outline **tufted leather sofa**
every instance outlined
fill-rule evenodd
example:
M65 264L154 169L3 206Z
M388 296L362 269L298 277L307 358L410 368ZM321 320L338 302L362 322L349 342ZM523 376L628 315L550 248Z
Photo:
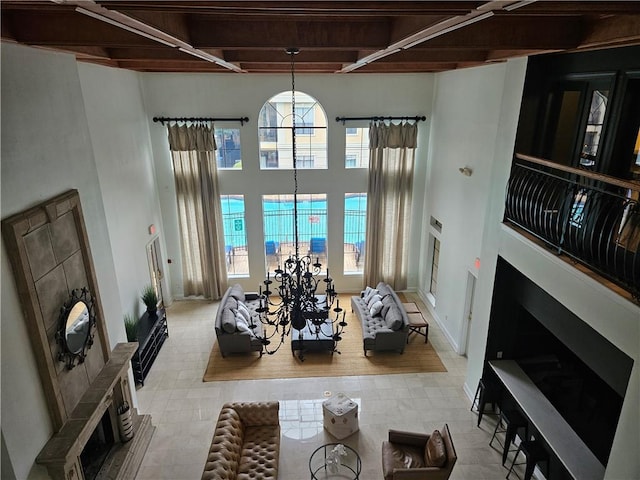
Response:
M383 306L379 312L372 312L371 307L365 297L365 291L361 292L361 296L351 296L351 303L352 311L356 313L362 325L364 354L367 355L367 351L395 350L403 354L409 331L409 323L408 316L397 293L386 282L379 282L375 288Z
M271 402L247 402L225 403L221 409L202 477L202 480L238 480L277 479L280 443L279 402Z

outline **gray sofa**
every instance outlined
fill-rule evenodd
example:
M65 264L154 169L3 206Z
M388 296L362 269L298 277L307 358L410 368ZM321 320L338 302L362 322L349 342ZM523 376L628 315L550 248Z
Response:
M262 324L256 319L259 302L257 293L245 293L241 285L237 284L228 288L220 302L215 319L215 331L218 344L223 357L232 353L259 352L262 356L263 344L257 336L263 335ZM251 323L256 328L250 328Z
M408 316L397 294L387 283L381 282L374 288L369 287L358 296L351 296L351 306L362 324L364 354L367 355L367 351L395 350L403 354L409 332L409 323Z

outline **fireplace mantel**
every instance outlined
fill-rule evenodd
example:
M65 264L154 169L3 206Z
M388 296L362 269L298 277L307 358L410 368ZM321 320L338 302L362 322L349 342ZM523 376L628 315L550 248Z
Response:
M130 361L138 346L136 342L130 343L120 343L114 348L108 361L84 394L64 425L47 443L37 458L37 463L47 466L49 473L53 479L82 479L82 468L79 457L90 436L106 411L110 414L115 436L118 437L117 407L125 402L131 404L130 393L128 386L128 372ZM146 435L142 431L137 431L136 435ZM137 423L148 423L150 428L150 421ZM120 474L113 478L121 478Z
M36 461L46 466L53 480L81 480L85 478L80 456L96 428L108 412L114 439L120 439L117 408L125 403L132 407L132 386L129 381L130 360L138 347L137 343L119 343L112 351L85 224L78 190L71 190L2 220L2 233L11 263L29 337L49 411L54 434L41 451ZM140 415L132 408L134 438L125 443L116 440L99 473L100 478L134 478L153 433L150 415ZM61 306L66 305L74 291L86 291L92 296L96 322L89 329L86 345L90 347L77 365L65 362L64 341L60 341L62 331L66 337L66 319L61 313ZM101 476L106 468L107 476Z

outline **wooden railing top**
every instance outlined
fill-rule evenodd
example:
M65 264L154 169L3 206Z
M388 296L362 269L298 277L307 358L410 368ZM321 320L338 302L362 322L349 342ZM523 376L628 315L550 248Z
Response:
M558 170L588 178L635 191L640 191L640 184L635 182L621 179L607 175L567 166L548 160L520 153L516 153L515 158Z

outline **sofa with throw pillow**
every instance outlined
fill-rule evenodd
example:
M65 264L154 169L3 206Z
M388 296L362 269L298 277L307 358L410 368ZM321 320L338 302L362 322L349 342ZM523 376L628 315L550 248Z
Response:
M362 324L364 354L367 355L367 351L374 351L393 350L403 353L407 341L409 330L409 322L407 313L395 291L386 282L379 282L375 288L369 286L358 296L351 297L351 306Z
M262 325L257 318L256 310L259 306L258 293L245 293L243 289L238 283L228 288L220 302L215 320L215 331L217 340L222 356L233 353L259 352L262 356L263 344L257 336L262 335ZM255 328L250 327L255 324Z
M457 456L448 426L446 423L441 430L434 430L431 434L407 432L395 430L388 430L388 440L383 441L382 448L382 461L384 480L408 480L415 479L444 480L448 479L457 460Z

